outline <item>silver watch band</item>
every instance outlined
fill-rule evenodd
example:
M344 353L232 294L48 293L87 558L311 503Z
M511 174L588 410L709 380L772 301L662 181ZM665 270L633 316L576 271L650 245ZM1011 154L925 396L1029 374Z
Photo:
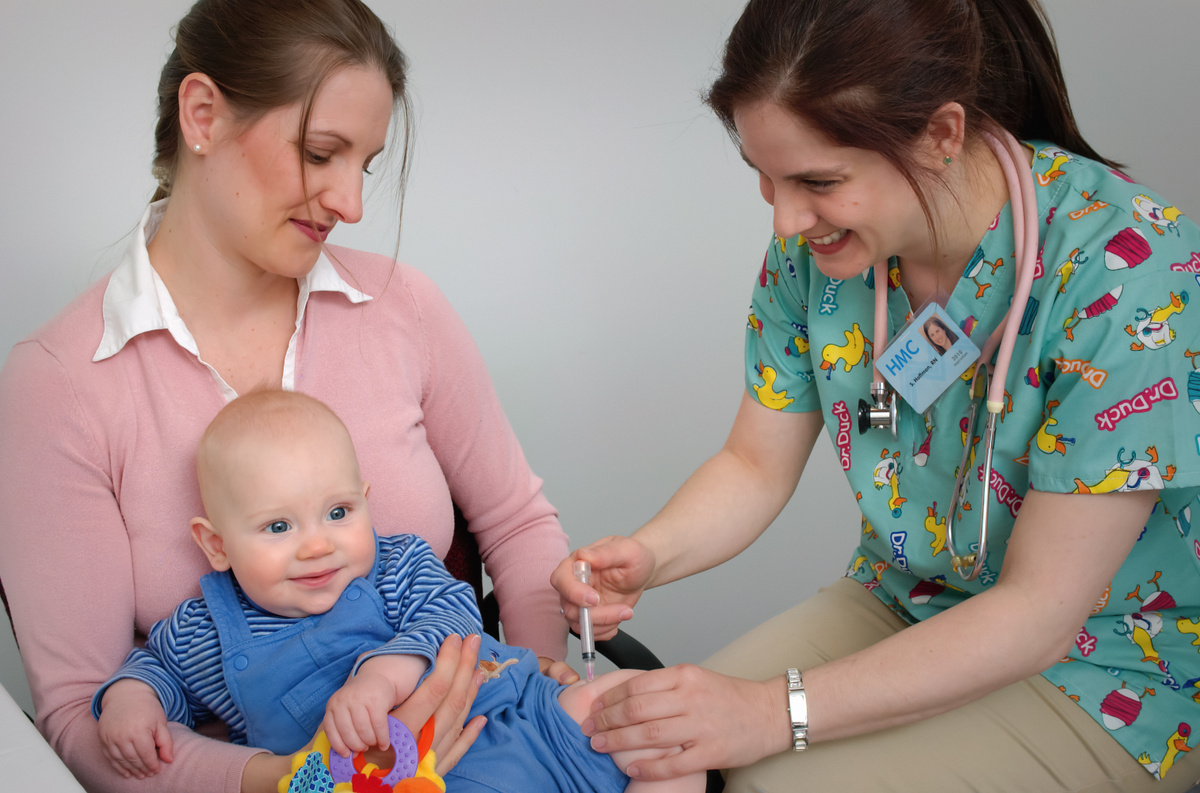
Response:
M808 744L808 720L806 696L801 675L797 668L789 668L786 673L788 694L788 710L791 723L793 739L792 751L797 752L805 750Z

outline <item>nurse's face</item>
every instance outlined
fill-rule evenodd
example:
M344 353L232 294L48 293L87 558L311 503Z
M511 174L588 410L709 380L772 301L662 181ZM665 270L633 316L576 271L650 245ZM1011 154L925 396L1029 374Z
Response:
M744 159L758 172L761 194L774 209L774 232L780 239L800 235L806 238L819 271L831 278L850 279L890 256L917 257L930 248L928 228L918 197L899 170L874 151L837 146L800 118L770 101L760 101L739 109L733 113Z

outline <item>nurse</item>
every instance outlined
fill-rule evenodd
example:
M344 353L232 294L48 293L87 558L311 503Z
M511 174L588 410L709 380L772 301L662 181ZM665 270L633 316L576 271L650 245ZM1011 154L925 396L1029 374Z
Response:
M1200 311L1188 302L1200 287L1186 264L1200 247L1200 228L1090 147L1076 127L1045 15L1034 0L752 0L731 33L709 103L730 132L773 210L775 234L755 278L751 309L760 324L746 334L746 390L726 446L700 467L656 517L629 537L610 537L571 553L552 576L570 620L589 604L598 639L610 634L647 589L717 566L754 542L790 499L819 432L829 432L863 515L861 535L844 577L735 642L705 664L650 672L608 693L584 729L602 751L681 743L684 753L631 768L632 775L656 779L710 766L730 767L729 790L1186 790L1199 778L1200 676L1200 577L1190 519L1200 487L1200 416L1183 393L1200 340ZM1019 165L1036 181L1037 269L1005 379L992 476L982 483L980 439L967 423L971 378L955 378L923 414L901 402L898 432L854 429L852 415L873 382L875 295L885 290L886 339L934 302L978 348L1003 321L1014 292L1014 217L1002 164L986 140L1018 138ZM958 554L976 550L980 507L989 504L988 545L978 578L966 582L953 567L944 529L958 467L966 459L967 498L954 530ZM593 566L590 588L570 576L576 558ZM886 260L886 280L872 270Z

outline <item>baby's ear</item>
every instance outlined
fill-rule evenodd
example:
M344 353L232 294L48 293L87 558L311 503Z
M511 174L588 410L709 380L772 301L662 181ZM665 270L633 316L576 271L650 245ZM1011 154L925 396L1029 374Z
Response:
M363 485L363 492L364 498L369 497L370 483L364 480Z
M208 520L202 517L196 517L191 520L190 526L193 538L205 554L214 570L219 571L229 570L230 566L223 547L223 539Z

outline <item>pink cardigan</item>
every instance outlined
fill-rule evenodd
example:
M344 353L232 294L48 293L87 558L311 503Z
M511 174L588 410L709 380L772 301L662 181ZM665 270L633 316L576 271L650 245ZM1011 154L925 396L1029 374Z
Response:
M188 533L188 520L202 513L192 459L200 433L225 401L210 371L162 330L139 334L111 359L91 361L102 334L101 307L107 276L11 352L0 379L0 571L36 706L38 727L90 791L238 792L243 765L254 751L200 737L174 724L175 761L148 782L125 781L103 759L89 702L96 689L120 665L135 640L182 600L199 594L198 579L209 567ZM378 532L420 534L443 557L452 541L452 503L460 506L478 540L502 609L507 641L559 659L565 655L565 627L547 577L568 551L567 539L528 464L497 399L480 353L459 318L427 276L382 257L334 247L345 280L375 299L355 306L341 293L313 292L297 337L295 388L327 402L349 427L370 489L369 503Z

